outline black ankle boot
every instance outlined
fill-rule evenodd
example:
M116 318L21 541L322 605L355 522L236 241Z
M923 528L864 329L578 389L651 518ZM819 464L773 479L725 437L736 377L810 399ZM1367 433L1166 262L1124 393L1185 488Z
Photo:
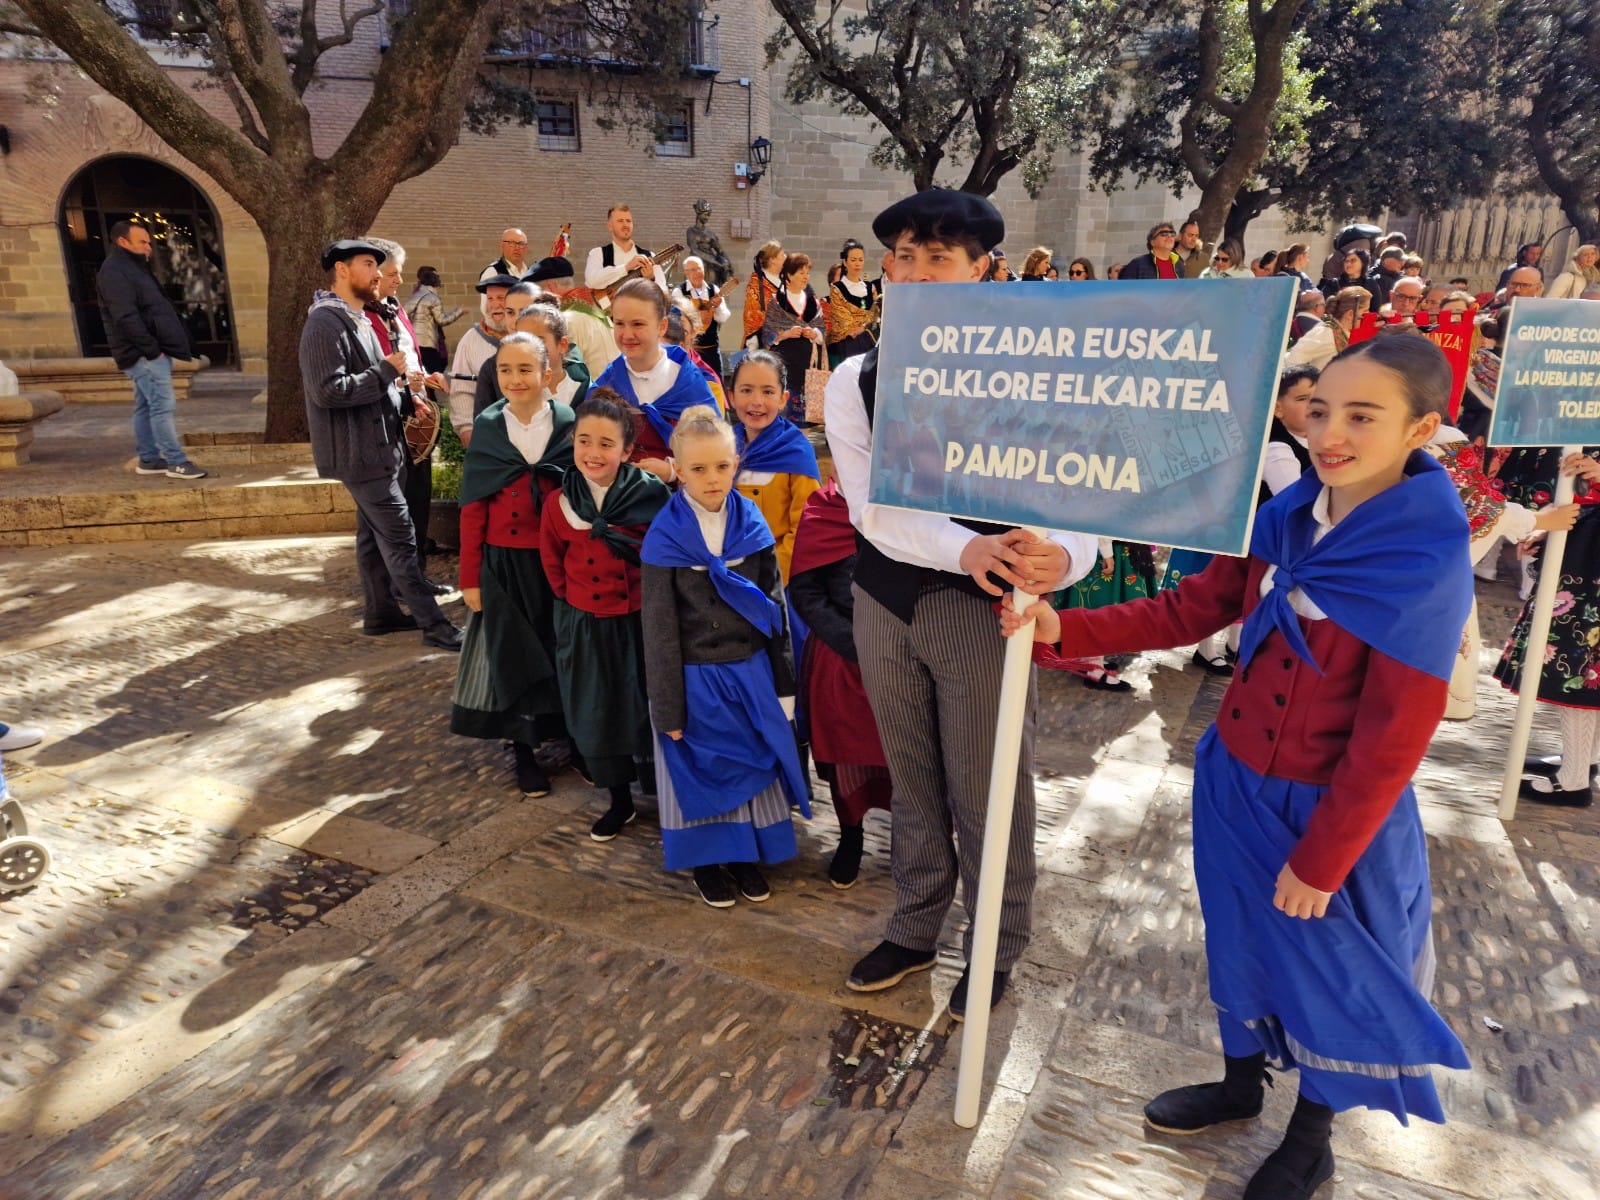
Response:
M840 840L828 870L829 880L836 889L845 890L853 886L857 879L863 852L864 834L863 827L859 825L841 825Z
M1260 1114L1264 1097L1264 1085L1271 1082L1265 1067L1265 1053L1259 1053L1244 1057L1225 1056L1225 1077L1220 1082L1180 1087L1160 1094L1145 1106L1145 1117L1151 1127L1167 1133L1190 1134L1220 1123L1254 1118Z
M534 748L522 742L513 742L516 767L516 778L519 789L525 797L536 798L548 795L551 789L550 781L536 761Z
M614 839L626 825L635 819L636 813L629 786L625 784L610 787L610 808L592 826L590 835L593 841L604 843Z
M1282 1143L1263 1163L1248 1183L1242 1200L1309 1200L1321 1184L1331 1178L1336 1167L1331 1148L1331 1131L1334 1114L1332 1109L1300 1095Z

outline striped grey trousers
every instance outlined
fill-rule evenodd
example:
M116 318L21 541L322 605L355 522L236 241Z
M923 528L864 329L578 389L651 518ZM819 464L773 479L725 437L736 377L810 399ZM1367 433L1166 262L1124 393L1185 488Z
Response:
M855 585L853 627L864 684L879 729L893 784L891 865L897 901L885 935L888 940L918 950L933 950L959 880L969 915L976 903L991 762L1004 656L998 621L988 601L948 588L923 592L907 626ZM1036 689L1030 674L1000 923L996 970L1009 971L1029 942L1037 867L1034 845L1036 818L1032 770ZM964 945L970 958L970 922Z

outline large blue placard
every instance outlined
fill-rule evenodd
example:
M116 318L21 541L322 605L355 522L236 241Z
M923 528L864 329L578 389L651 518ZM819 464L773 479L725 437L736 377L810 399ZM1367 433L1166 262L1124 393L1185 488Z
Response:
M1236 555L1247 549L1282 352L1297 291L1293 278L1278 279L1100 282L1008 287L991 284L894 285L886 289L873 434L872 502L895 507Z
M1501 366L1488 444L1498 447L1586 446L1600 443L1600 304L1590 300L1514 299L1501 356Z

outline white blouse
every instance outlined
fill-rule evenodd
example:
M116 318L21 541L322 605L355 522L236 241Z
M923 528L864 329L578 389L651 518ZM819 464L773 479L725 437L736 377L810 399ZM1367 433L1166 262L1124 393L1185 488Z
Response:
M1330 489L1324 485L1313 505L1312 513L1316 526L1312 536L1312 545L1316 545L1334 527L1329 515ZM1326 619L1327 614L1316 605L1298 587L1289 592L1289 603L1297 614L1311 620ZM1276 565L1269 565L1262 579L1259 595L1264 599L1272 589L1273 580L1277 570Z
M680 367L663 349L656 364L644 372L635 371L631 366L626 367L640 405L652 403L671 388L679 373Z
M522 455L525 461L531 464L538 462L547 448L553 429L553 415L548 404L549 392L541 400L530 421L525 423L518 419L508 404L503 410L508 437L512 444Z

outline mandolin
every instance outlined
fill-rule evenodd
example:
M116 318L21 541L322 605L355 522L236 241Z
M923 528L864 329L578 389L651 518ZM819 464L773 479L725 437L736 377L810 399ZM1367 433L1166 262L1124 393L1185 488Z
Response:
M615 283L606 287L593 289L596 299L609 301L621 286L633 278L653 278L653 273L644 268L640 268L625 275ZM671 269L678 255L684 251L685 247L682 243L675 243L650 256L653 264L661 268L664 273Z
M720 287L713 289L710 298L687 297L692 303L696 311L697 334L705 333L709 325L710 317L728 290L737 286L741 281L736 277L732 277Z

